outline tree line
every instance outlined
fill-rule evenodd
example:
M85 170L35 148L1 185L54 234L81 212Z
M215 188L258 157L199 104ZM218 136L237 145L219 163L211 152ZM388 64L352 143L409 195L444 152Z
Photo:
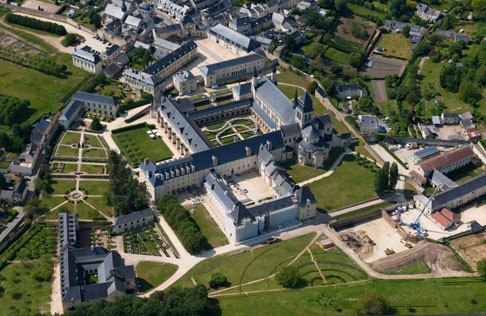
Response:
M107 167L110 179L111 191L106 194L106 200L108 205L114 207L115 215L118 216L127 214L144 209L148 207L147 198L146 199L147 193L145 185L137 181L133 176L130 168L126 166L126 163L122 156L110 150Z
M67 66L63 64L59 64L49 59L43 57L39 55L27 55L22 56L13 50L6 48L0 48L0 56L14 63L20 64L24 66L32 68L46 74L55 76L60 78L64 77L67 69Z
M166 194L159 199L157 206L167 222L174 230L178 236L181 242L189 253L196 254L208 247L208 241L202 234L199 227L192 218L187 210L181 206L175 196L170 194Z
M41 20L20 15L16 15L12 13L6 14L6 21L15 24L38 30L44 31L49 33L63 36L67 34L66 29L61 25L55 23L43 21Z
M157 316L157 315L176 316L190 316L207 315L211 314L212 307L205 287L200 284L192 288L172 288L164 292L156 292L148 298L140 298L133 296L125 295L114 301L99 300L88 306L80 306L65 312L65 316L105 315L129 316L134 315Z
M26 120L29 116L29 112L30 102L13 96L9 96L0 94L0 124L11 126L16 123L19 124Z
M375 173L375 180L374 184L376 193L381 195L387 191L392 190L396 187L398 180L399 173L398 172L398 167L395 161L390 167L390 162L385 162L382 168Z

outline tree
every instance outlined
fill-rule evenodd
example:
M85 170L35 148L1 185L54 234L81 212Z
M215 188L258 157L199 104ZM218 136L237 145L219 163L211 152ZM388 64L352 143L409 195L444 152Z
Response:
M102 24L101 18L99 14L94 14L90 19L91 22L94 26L97 29L101 28Z
M287 266L280 270L276 275L276 279L279 284L286 288L295 288L300 280L300 273L298 269L292 266Z
M478 273L483 280L486 281L486 259L483 259L477 262L477 269Z
M486 0L472 0L471 5L473 12L474 18L477 20L485 20L486 18Z
M375 191L378 195L382 195L385 191L387 187L386 177L383 172L383 169L379 169L375 174L375 179L374 183Z
M212 274L211 279L208 283L211 288L217 288L226 284L227 280L226 276L219 272Z
M307 86L307 92L312 95L316 92L315 91L318 87L318 83L315 81L310 82Z
M70 33L65 36L65 37L61 42L63 46L67 47L72 45L76 43L78 36L79 35Z
M353 67L357 69L359 69L361 66L363 62L364 58L364 53L360 52L352 52L349 59L349 64Z
M402 28L402 34L407 38L411 37L410 36L410 27L411 26L407 25L406 26Z
M477 84L469 80L465 80L460 83L459 88L459 92L458 94L460 99L467 103L472 104L470 105L475 105L480 101L482 97L481 90L477 85Z
M446 65L442 70L440 74L439 80L441 87L449 91L454 93L458 92L459 86L461 82L461 74L460 70L457 66L453 65Z
M92 121L89 128L92 130L99 131L101 131L103 129L103 125L100 122L99 118L95 116Z
M390 189L389 188L389 179L390 163L387 161L385 161L383 165L382 170L383 175L382 176L385 183L386 190Z
M361 111L368 112L372 112L374 106L373 105L373 99L369 96L364 96L362 97L361 97L358 103L358 109Z
M5 189L6 187L6 180L4 175L2 174L0 174L0 189Z
M389 187L390 189L394 189L396 187L398 180L399 175L397 163L395 162L393 162L390 168L389 179Z
M390 307L388 303L385 298L381 295L377 293L373 292L367 292L358 298L357 307L357 315L381 315L390 314Z

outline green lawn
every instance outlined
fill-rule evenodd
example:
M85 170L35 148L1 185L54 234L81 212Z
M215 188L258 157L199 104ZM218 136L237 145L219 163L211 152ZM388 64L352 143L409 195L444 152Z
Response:
M69 146L64 145L60 145L58 146L54 156L57 157L62 157L77 158L79 154L79 149L77 148L73 148Z
M370 199L376 196L374 189L374 173L369 169L359 165L358 164L354 155L346 155L343 159L342 163L337 168L332 175L310 184L309 185L317 200L317 207L322 211L331 212L334 210L356 203Z
M62 206L52 211L51 211L44 216L45 219L52 220L57 220L58 218L58 214L62 212L65 212L74 213L74 204L73 204L69 202L62 205Z
M203 204L198 204L193 207L188 207L189 210L194 209L196 214L191 214L191 216L195 221L200 228L203 235L207 238L209 244L212 248L216 248L228 244L228 241L225 235L220 229L206 209Z
M413 313L420 314L435 314L439 313L446 314L458 313L465 314L480 313L486 311L486 300L483 299L484 295L485 283L477 278L451 278L449 279L402 280L371 280L358 284L348 284L309 288L300 290L286 290L258 293L246 293L242 295L223 297L218 297L218 302L223 315L355 315L355 299L367 291L373 290L383 295L395 310L397 314L411 314L409 308L413 308Z
M113 212L112 207L110 207L106 205L106 201L104 197L89 197L86 201L100 212L109 217L113 217Z
M408 59L411 54L411 43L409 39L405 38L402 34L394 33L390 33L382 35L379 41L375 46L384 48L383 55L389 57L397 57L403 59Z
M97 220L102 219L100 220L105 220L105 219L100 213L83 202L78 202L76 205L76 212L81 220L85 219L90 220ZM88 198L87 202L90 202L91 198Z
M401 274L405 275L416 274L424 274L432 272L430 268L425 261L418 261L413 263L412 263L402 267L401 268L388 271L382 271L387 274L397 275Z
M97 147L102 148L104 147L101 143L98 137L99 136L85 134L84 139L84 143L93 147Z
M349 65L350 54L343 52L332 47L328 47L330 48L326 51L325 56L326 57L332 61L345 65Z
M145 127L141 127L136 129L119 133L113 133L112 136L125 157L132 166L136 166L146 158L149 158L156 162L168 159L173 156L171 151L161 138L152 139L147 133L149 129Z
M87 164L83 163L81 166L81 171L90 174L104 174L105 172L105 166L101 165Z
M48 75L32 69L23 67L0 59L0 94L11 95L23 99L29 100L32 107L36 110L27 122L31 123L37 120L45 113L54 113L62 107L67 102L69 98L80 86L83 82L91 76L91 75L72 65L72 57L67 54L57 54L55 60L59 63L65 64L71 74L66 78L60 78Z
M66 201L67 200L63 197L54 197L50 196L52 197L42 197L42 201L43 205L49 209L51 209L57 206Z
M82 180L79 183L79 188L84 190L88 192L87 194L90 195L104 195L105 193L110 191L110 182L108 181L83 180Z
M295 95L295 90L297 89L297 92L299 97L303 95L305 91L307 83L308 82L303 81L302 83L301 81L302 88L300 89L296 88L296 87L279 84L278 86L281 91L290 99L293 100L293 99ZM314 95L310 95L311 99L312 99L314 111L316 116L321 115L327 113L327 111L322 104L318 101Z
M78 171L77 170L77 163L73 162L67 162L54 161L51 165L51 172L54 173L65 173L65 174Z
M281 68L278 69L277 79L277 83L280 82L287 83L300 86L306 88L309 82L301 75L294 71ZM293 98L293 93L292 96Z
M107 154L105 149L99 149L95 148L93 149L83 149L83 153L82 154L83 158L94 158L105 159L107 158Z
M53 190L54 191L50 194L61 194L65 195L66 191L70 191L75 188L75 180L74 180L55 179L50 181L50 184Z
M136 272L137 280L140 284L139 291L143 293L148 291L157 286L161 284L165 281L177 271L178 267L174 264L153 262L146 261L142 261L137 264L135 268Z
M307 166L303 166L293 160L289 160L285 162L284 161L283 166L289 175L297 183L313 178L322 174L327 171L323 169L318 169L311 167Z
M254 248L247 252L241 253L239 251L210 258L203 261L194 267L172 286L184 286L188 287L193 286L191 279L191 275L195 281L206 285L213 273L218 272L224 274L231 285L235 285L266 277L278 271L279 268L287 264L311 241L315 234L309 234L267 246Z
M349 3L346 3L347 8L351 10L353 13L357 15L365 18L369 16L377 17L383 20L385 18L386 14L384 13L371 10L362 6L357 5L347 2Z
M472 163L469 164L461 168L454 171L448 173L447 176L448 177L452 180L457 183L462 183L475 177L480 175L484 172L486 172L486 167L484 166L477 166Z
M358 216L373 212L374 211L390 206L396 204L391 202L387 202L366 208L360 210L356 212L350 213L337 217L334 218L334 220L339 221Z
M436 98L444 103L447 109L446 112L455 112L460 114L468 111L472 111L473 107L460 100L457 93L449 92L442 88L439 81L441 70L446 64L445 62L439 63L434 63L429 60L425 60L420 76L424 77L420 82L420 88L423 95L427 91L437 92L438 96ZM424 100L426 111L425 116L430 117L435 106L434 98L430 100ZM479 113L486 113L486 103L483 98L481 106L477 109Z
M0 296L0 305L2 309L1 314L7 316L28 315L32 315L37 313L49 311L50 298L51 292L51 283L48 281L38 281L32 276L36 271L36 263L19 263L17 264L8 264L0 273L6 279L0 282L0 287L6 290L4 294Z
M60 144L67 145L77 144L80 142L80 138L81 134L77 132L68 131L64 133L61 139Z

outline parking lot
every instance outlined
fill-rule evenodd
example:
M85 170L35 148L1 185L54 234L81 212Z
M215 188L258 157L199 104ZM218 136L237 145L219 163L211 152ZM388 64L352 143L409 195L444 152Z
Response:
M365 71L364 74L369 76L373 78L377 78L381 79L391 75L397 75L401 76L405 68L407 61L393 58L388 58L378 55L373 54L370 58L373 62L373 66Z

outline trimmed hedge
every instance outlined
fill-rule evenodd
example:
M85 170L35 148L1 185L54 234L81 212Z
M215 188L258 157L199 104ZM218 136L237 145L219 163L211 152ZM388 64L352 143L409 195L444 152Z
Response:
M47 32L52 34L59 35L63 36L67 34L66 29L61 25L54 23L48 22L25 16L20 15L16 15L12 13L6 14L6 21L11 23L16 24L30 28Z
M112 134L116 134L128 131L135 130L141 127L145 127L151 129L155 129L156 127L155 125L146 123L141 123L137 124L124 127L114 130L111 131Z

